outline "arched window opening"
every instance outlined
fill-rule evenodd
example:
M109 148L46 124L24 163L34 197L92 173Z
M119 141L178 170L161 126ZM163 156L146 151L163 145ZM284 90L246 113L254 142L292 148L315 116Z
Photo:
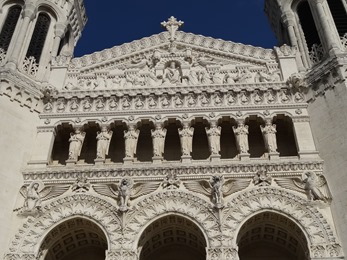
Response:
M63 124L58 126L53 146L52 153L52 157L51 155L53 165L59 165L57 164L65 165L68 158L69 152L69 145L70 133L73 133L74 131L73 127L70 124L64 123Z
M51 19L48 15L44 13L40 13L38 16L36 23L31 40L29 46L26 56L27 57L34 57L37 63L39 63L41 57L45 42L47 36L51 21Z
M153 153L153 144L152 140L151 131L154 127L153 123L147 120L142 120L138 125L138 129L140 130L136 151L136 157L138 161L143 162L150 162L152 161Z
M44 260L105 260L105 253L108 248L107 243L107 239L103 231L94 223L86 219L78 218L73 218L75 219L68 220L62 223L50 231L45 238L40 248L40 252L44 255Z
M282 115L278 115L274 118L273 122L276 126L277 133L276 134L277 143L278 149L277 149L281 157L282 156L298 156L298 152L295 139L293 122L292 121L290 117Z
M113 132L108 153L108 157L109 157L111 162L118 163L122 163L125 156L125 146L124 131L127 130L126 126L121 122L115 122L115 123L111 125L110 130L113 131Z
M268 212L263 212L249 219L241 228L237 238L237 241L239 249L239 256L240 260L261 260L265 259L270 260L304 260L309 259L304 252L308 252L308 247L306 238L301 229L294 222L287 218L276 213Z
M100 131L100 127L94 122L88 122L90 123L84 125L83 128L84 133L85 131L85 136L81 151L81 153L79 157L79 162L81 163L94 164L94 160L96 159L97 151L97 139L96 141L97 132Z
M13 6L9 9L8 14L4 22L0 35L0 48L4 50L5 51L7 51L10 44L20 15L22 9L21 6L17 5Z
M189 220L179 216L173 215L169 215L156 221L147 227L140 238L138 246L140 250L140 260L178 260L176 259L185 260L206 260L206 241L202 232L194 223Z
M221 150L220 154L222 159L229 159L234 158L238 155L238 151L237 149L235 135L234 135L232 127L237 125L236 121L235 120L230 118L231 117L223 117L220 121L219 126L221 126L221 135L220 140Z
M167 130L165 141L164 152L164 160L169 161L179 161L181 158L181 152L180 139L178 131L179 128L183 128L180 122L174 119L169 119L165 126L164 126Z
M195 160L203 160L209 158L210 154L209 146L205 127L209 128L209 125L207 121L201 118L196 118L193 123L192 126L194 129L194 131L192 143L192 159Z
M340 36L344 36L347 32L347 14L346 9L343 3L342 4L342 0L327 0L329 7L335 23L337 29Z
M246 121L246 125L250 126L249 127L248 142L249 140L249 149L250 157L253 158L258 158L262 157L265 153L265 146L263 138L261 131L260 126L264 124L264 120L256 116L250 116Z
M303 30L307 45L309 51L310 50L311 50L314 45L321 45L321 43L317 29L311 11L310 7L307 1L302 1L298 6L297 11L300 21L302 29Z

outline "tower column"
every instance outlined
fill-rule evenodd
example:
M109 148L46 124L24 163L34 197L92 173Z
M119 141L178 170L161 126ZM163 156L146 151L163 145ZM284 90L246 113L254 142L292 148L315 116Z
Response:
M18 66L18 62L19 56L25 40L30 22L33 21L36 15L37 11L36 7L32 2L31 4L30 2L25 4L22 14L23 19L19 33L17 38L12 52L10 56L9 55L9 60L6 66L8 68L15 70Z
M54 140L56 135L56 131L54 127L39 127L37 133L35 145L33 150L31 159L28 164L31 165L37 165L39 166L46 165L50 162L53 146Z
M293 119L293 123L295 136L298 152L300 158L317 158L318 156L311 129L308 119Z
M324 3L326 6L326 0L310 0L309 2L312 9L313 13L315 13L317 17L316 22L318 21L318 26L321 35L323 39L322 40L323 44L325 44L326 49L328 52L332 52L334 53L339 52L339 48L338 44L335 40L336 38L334 35L334 31L329 24L327 19L327 15L324 9Z
M52 51L52 56L57 56L58 54L60 43L63 37L65 36L67 25L63 23L57 23L55 26L55 34Z

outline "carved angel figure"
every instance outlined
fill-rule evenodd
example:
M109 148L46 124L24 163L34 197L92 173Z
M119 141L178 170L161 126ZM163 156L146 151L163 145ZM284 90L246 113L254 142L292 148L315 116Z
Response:
M239 83L252 83L253 81L253 76L249 69L243 69L245 70L240 71L242 70L239 71L238 76L234 79Z
M132 125L129 125L129 129L127 132L125 129L124 133L125 143L125 154L126 158L134 158L134 156L136 153L137 143L140 131L141 130L135 129L136 128Z
M192 143L194 131L194 128L189 126L186 122L183 126L183 128L178 130L180 138L182 155L185 156L190 156L190 154L192 151Z
M211 123L211 128L205 128L208 139L209 146L211 154L214 155L219 154L220 150L220 143L221 127L216 125L216 123L215 122Z
M156 157L160 157L164 154L165 139L167 131L167 129L163 128L162 127L159 123L157 126L156 124L156 128L154 131L152 128L151 133L151 134L153 141L153 155Z
M160 183L151 183L153 182L145 183L136 183L134 184L132 179L128 178L123 178L125 179L121 179L118 185L112 184L99 184L93 185L93 189L99 194L105 196L115 199L119 199L119 210L124 212L124 211L128 210L129 206L130 199L134 199L138 197L146 195L154 191L159 187Z
M97 140L97 159L105 159L108 154L110 143L112 137L113 131L108 131L108 130L106 126L104 126L101 128L101 132L99 131L98 130L96 138Z
M23 207L15 210L21 210L21 214L33 214L37 213L41 211L41 205L43 201L48 200L61 195L69 189L69 186L49 186L45 187L42 183L34 181L28 187L22 186L20 190L20 193L25 199Z
M276 132L277 134L276 125L274 124L272 124L271 120L266 120L265 126L260 126L263 136L266 148L269 153L273 152L277 152L277 147Z
M223 205L223 198L224 198L234 193L242 190L248 187L250 183L250 180L239 179L237 180L232 179L225 181L223 176L212 176L209 182L205 180L195 181L188 181L183 184L188 190L202 194L212 198L214 203L217 208L221 208Z
M176 63L173 61L171 61L169 65L165 70L163 76L163 83L178 84L182 83L181 82L181 77L180 72L178 68L176 68Z
M233 126L233 130L236 137L236 142L238 150L241 153L239 154L243 154L248 153L249 148L248 137L249 130L248 129L248 125L244 125L243 121L238 124L238 127Z
M80 128L76 128L74 133L70 133L69 143L70 141L69 148L69 155L68 159L71 160L75 160L77 161L82 149L82 147L85 137L86 133L81 131Z
M326 179L322 176L318 176L313 172L306 172L302 174L302 178L286 178L274 180L280 187L300 192L305 193L310 201L321 200L325 202L329 201L332 197L327 185Z

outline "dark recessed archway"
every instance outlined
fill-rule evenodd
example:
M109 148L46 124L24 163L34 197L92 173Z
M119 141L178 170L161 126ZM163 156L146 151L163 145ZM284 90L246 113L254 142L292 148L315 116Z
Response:
M40 251L44 260L105 260L105 253L108 248L107 243L107 239L100 227L91 221L83 218L76 218L67 220L57 226L47 234L40 248Z
M175 215L170 215L158 219L146 228L141 236L138 244L140 255L140 260L206 260L206 240L200 228L191 221L183 217Z
M303 260L308 259L307 256L308 249L306 237L298 225L288 218L279 214L272 212L263 212L251 217L242 227L239 232L237 239L240 260Z

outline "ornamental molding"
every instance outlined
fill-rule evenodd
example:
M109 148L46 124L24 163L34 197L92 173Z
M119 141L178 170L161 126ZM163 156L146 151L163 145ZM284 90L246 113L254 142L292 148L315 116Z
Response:
M208 174L223 174L227 177L248 177L253 178L254 174L259 171L265 170L273 176L280 176L285 177L291 175L296 175L300 176L305 171L314 171L318 173L323 173L323 161L319 160L311 161L292 160L290 161L275 161L271 162L267 160L260 161L260 160L243 163L236 161L229 160L211 165L210 161L206 160L205 162L198 161L197 165L181 165L181 163L174 164L170 162L167 166L160 166L148 164L144 169L142 163L134 164L130 166L122 165L119 167L113 165L107 166L88 166L60 167L49 167L41 169L33 169L27 168L22 172L25 182L29 182L35 180L43 180L54 183L74 181L78 178L82 176L91 180L96 180L102 178L119 181L122 177L134 177L138 180L162 179L169 174L176 174L181 180L183 177L190 178L204 178Z
M193 221L201 230L207 240L207 246L220 246L221 242L219 241L220 235L220 231L217 217L211 209L211 203L208 202L190 193L179 191L169 190L146 197L134 205L131 210L127 214L127 222L125 226L126 239L129 240L124 244L133 244L132 248L136 248L141 235L146 228L148 226L156 220L166 215L173 214L179 214Z
M276 56L274 50L251 46L212 38L179 31L175 35L175 43L206 51L213 52L230 56L234 56L237 58L247 59L250 61L261 63L268 62L275 62ZM100 65L105 64L108 66L115 64L117 59L124 59L141 51L154 49L160 46L170 45L171 36L169 32L163 32L158 34L118 46L98 52L97 52L77 58L72 59L70 64L69 71L72 71L82 69L87 70Z
M117 245L121 231L120 219L114 210L114 206L105 200L88 195L82 194L78 194L58 199L44 206L42 210L42 214L38 217L28 217L22 226L18 231L11 243L9 249L9 253L6 257L12 255L38 255L39 249L46 235L56 226L70 218L79 217L86 217L99 225L104 232L108 240L110 251ZM8 260L12 258L4 258Z
M70 93L69 95L60 93L51 98L43 107L42 116L56 117L77 116L97 114L104 114L117 112L129 115L129 113L159 113L168 112L187 111L204 111L211 110L216 111L239 109L254 109L287 108L303 108L307 106L306 99L306 95L300 90L292 88L288 89L287 85L283 84L268 84L266 85L257 84L244 88L237 88L229 86L217 87L219 86L206 86L194 89L192 87L185 90L166 89L161 91L152 89L151 92L144 90L138 90L134 91L130 90L119 92L99 93Z
M229 236L233 237L232 243L233 247L237 245L237 236L236 236L244 223L251 217L260 212L267 211L277 212L278 214L283 215L292 220L299 226L305 235L309 245L312 247L321 245L328 247L335 244L339 245L334 231L331 227L332 223L321 213L317 207L309 204L303 198L285 190L272 187L258 187L240 194L228 202L223 213L223 217L222 230L226 230ZM342 251L340 251L337 256L342 256ZM314 252L310 252L312 257Z

